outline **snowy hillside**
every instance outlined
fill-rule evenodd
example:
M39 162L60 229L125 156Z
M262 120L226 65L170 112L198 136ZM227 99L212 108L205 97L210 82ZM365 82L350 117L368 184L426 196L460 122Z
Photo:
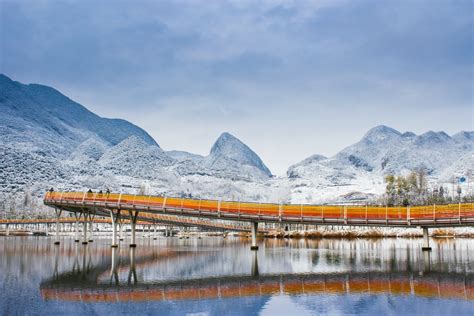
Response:
M443 132L435 132L431 131L418 135L411 132L402 133L392 128L385 126L378 126L368 131L360 141L344 149L334 156L329 158L317 155L312 156L290 167L287 172L294 199L307 200L316 196L323 196L315 192L317 188L326 188L325 191L333 196L343 195L343 193L360 192L367 194L381 194L384 189L383 177L388 174L404 174L421 168L427 171L430 182L446 183L452 181L453 176L466 176L474 170L473 150L474 146L473 132L461 132L451 137Z
M30 192L38 197L50 186L60 190L103 190L108 188L114 191L220 199L304 203L354 202L365 201L383 193L385 186L383 179L386 174L403 174L423 167L428 173L428 180L432 183L450 183L454 177L472 175L473 168L474 132L461 132L451 136L443 132L429 132L419 135L409 132L402 133L388 126L378 126L368 131L360 141L344 149L332 157L314 155L290 167L286 177L275 178L257 154L236 137L228 133L221 134L212 147L207 157L182 151L164 151L145 131L126 121L101 118L52 88L39 85L25 85L11 80L0 74L0 203L0 208L7 208L5 201L13 200Z
M204 175L233 180L256 181L263 181L267 180L272 176L270 171L265 165L257 154L241 141L237 138L229 133L222 133L212 147L209 155L205 157L198 155L182 151L171 151L165 152L176 161L173 168L179 174L183 176L188 175Z
M102 155L98 161L98 163L103 169L112 173L146 179L151 179L156 178L157 174L161 172L164 168L168 167L174 162L159 146L147 144L143 139L136 136L131 136L109 149Z
M252 177L257 177L262 179L271 177L271 173L256 153L234 136L228 133L222 133L212 147L210 154L205 159L206 166L213 171L214 175L221 175L227 173L231 173L233 178L245 178L252 179Z
M13 81L4 75L0 75L0 148L0 200L5 200L11 195L28 191L40 195L48 188L52 187L70 190L101 189L108 187L112 189L133 191L139 188L152 190L156 193L170 192L179 195L201 194L210 197L212 192L218 191L217 182L225 188L220 191L229 193L229 188L235 188L231 183L238 181L248 184L253 181L260 182L268 179L271 173L256 154L238 139L227 133L220 136L207 157L180 151L164 152L145 131L126 121L101 118L52 88L35 84L26 85Z

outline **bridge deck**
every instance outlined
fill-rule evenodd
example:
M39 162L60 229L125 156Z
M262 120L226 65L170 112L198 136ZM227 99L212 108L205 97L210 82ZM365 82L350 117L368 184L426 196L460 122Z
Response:
M380 206L342 205L308 205L256 203L246 202L189 199L172 197L135 195L112 193L108 194L76 192L49 192L45 195L44 204L77 212L89 211L94 212L101 210L126 210L142 214L165 214L226 220L254 222L267 222L300 223L320 225L383 226L397 226L401 227L418 226L429 227L470 226L474 225L474 203L463 203L442 205L395 207Z
M187 218L170 215L146 213L142 213L138 218L139 221L135 224L142 225L151 225L155 224L160 225L173 225L178 226L201 227L214 230L225 230L246 232L250 232L250 226L242 224L233 224L225 223L209 220L202 220L194 218ZM82 223L84 219L78 219L71 217L62 217L58 219L54 218L36 219L0 219L0 225L6 224L13 225L17 224L21 225L36 224L56 224L58 220L62 224L71 224L77 221ZM91 220L94 223L111 224L112 222L110 218L95 218ZM109 216L106 212L100 212L100 211L95 214L106 217ZM130 220L126 218L122 220L123 224L130 224Z

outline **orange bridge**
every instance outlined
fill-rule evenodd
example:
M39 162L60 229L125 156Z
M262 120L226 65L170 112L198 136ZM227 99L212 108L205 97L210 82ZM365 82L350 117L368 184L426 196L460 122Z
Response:
M227 220L251 223L252 239L252 249L258 249L256 242L257 231L259 222L273 223L297 223L317 225L385 226L408 227L422 227L425 239L424 250L430 250L428 242L428 227L443 227L470 226L474 225L474 203L463 203L442 205L395 207L382 206L338 205L307 205L259 203L230 201L178 198L174 197L137 195L112 193L64 192L47 192L44 198L44 203L55 208L58 215L63 210L90 217L91 214L104 216L110 213L113 223L125 215L130 218L132 229L132 246L134 246L134 227L137 219L152 218L158 214L178 215L182 217L219 220ZM194 225L198 226L196 221Z

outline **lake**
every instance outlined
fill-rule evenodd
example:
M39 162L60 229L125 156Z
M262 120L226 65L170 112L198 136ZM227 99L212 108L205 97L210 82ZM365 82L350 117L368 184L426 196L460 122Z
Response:
M176 237L137 238L137 248L129 248L126 240L117 248L110 248L110 238L98 238L87 246L74 242L73 238L63 237L58 247L50 237L0 237L0 315L53 315L57 314L92 315L119 314L162 315L374 315L426 314L435 315L474 315L474 239L431 239L433 251L421 252L422 239L374 239L344 240L334 239L312 240L271 239L259 240L259 251L250 251L250 239L235 237L194 237L180 239Z

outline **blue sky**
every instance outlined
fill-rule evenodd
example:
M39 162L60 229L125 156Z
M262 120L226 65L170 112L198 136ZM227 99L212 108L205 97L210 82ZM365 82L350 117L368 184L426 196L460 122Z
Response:
M102 116L125 118L146 129L165 150L175 149L207 154L212 144L221 132L228 131L241 139L259 154L274 174L283 174L288 166L316 153L331 155L359 139L371 127L382 123L403 131L409 130L419 133L429 130L444 130L449 133L474 129L473 64L473 1L430 0L370 1L276 1L24 1L0 0L0 71L15 80L50 85Z

